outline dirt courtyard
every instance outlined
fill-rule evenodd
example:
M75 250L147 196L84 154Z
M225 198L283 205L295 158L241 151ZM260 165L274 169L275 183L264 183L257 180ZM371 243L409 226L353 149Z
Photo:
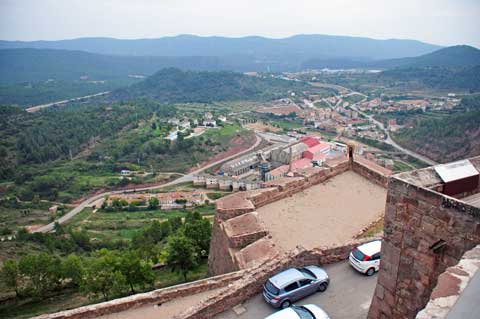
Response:
M294 249L298 244L308 249L324 246L338 245L349 240L371 222L384 213L387 190L369 181L365 178L351 171L347 171L323 183L312 187L304 191L257 209L258 215L263 222L278 247L284 250Z

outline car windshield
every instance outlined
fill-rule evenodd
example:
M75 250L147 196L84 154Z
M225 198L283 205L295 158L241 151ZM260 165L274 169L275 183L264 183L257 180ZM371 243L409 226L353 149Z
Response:
M365 255L357 248L355 250L354 248L353 255L357 260L362 261L364 259Z
M266 290L270 293L274 295L278 295L279 291L280 290L269 281L267 281L265 285Z
M296 312L300 319L315 319L315 318L311 312L306 308L302 306L292 306L291 308Z
M303 273L306 277L314 279L316 279L316 277L313 272L312 273L309 269L305 268L298 268L296 269Z

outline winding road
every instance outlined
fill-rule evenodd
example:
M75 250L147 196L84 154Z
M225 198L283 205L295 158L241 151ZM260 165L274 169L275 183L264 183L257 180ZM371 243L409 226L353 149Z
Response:
M162 188L193 181L193 176L219 164L237 157L253 150L260 145L262 138L256 134L256 141L252 146L245 150L217 161L191 172L172 181L161 185L158 185L141 188L133 188L106 192L90 197L82 202L69 212L63 216L51 223L34 230L32 232L40 232L44 233L52 231L56 222L63 224L76 215L89 205L105 196L113 194L125 193L137 191L144 191Z
M400 151L429 165L435 165L440 164L422 155L407 149L397 144L391 137L388 131L382 123L376 120L373 116L359 110L357 107L358 104L363 102L368 98L365 94L337 85L335 87L342 88L350 93L344 95L349 97L349 95L356 94L360 95L364 97L364 99L356 103L350 105L351 108L359 113L365 117L371 122L377 125L385 134L387 138L383 142L390 145ZM341 97L340 99L339 103L341 101Z

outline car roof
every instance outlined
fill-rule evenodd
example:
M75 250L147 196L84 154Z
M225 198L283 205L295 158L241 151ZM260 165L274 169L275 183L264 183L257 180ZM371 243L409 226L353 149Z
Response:
M357 247L362 253L366 255L371 256L374 254L379 253L381 250L381 240L376 240L361 245Z
M294 268L290 268L290 269L285 270L275 275L269 279L271 283L272 283L278 288L283 288L284 286L296 281L300 280L306 277L305 276L304 274L298 270Z
M314 315L316 319L330 319L330 318L326 312L324 310L317 306L313 304L307 304L302 307L304 307L311 311Z
M297 313L290 307L276 312L265 318L266 319L299 319L299 317Z

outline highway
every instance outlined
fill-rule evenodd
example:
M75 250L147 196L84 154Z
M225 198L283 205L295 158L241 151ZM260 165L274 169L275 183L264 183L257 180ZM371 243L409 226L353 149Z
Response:
M346 261L330 265L324 266L331 280L328 290L323 293L316 293L306 298L295 303L297 305L314 304L320 307L327 312L332 319L365 319L373 296L377 281L377 274L371 277L368 277L357 272ZM248 300L241 306L245 312L238 316L233 310L229 310L214 317L216 319L248 319L252 318L259 319L264 318L277 311L263 300L262 295L259 294Z
M41 110L41 109L50 107L56 105L61 105L66 103L80 100L108 94L111 91L104 91L106 92L102 92L90 95L75 98L54 102L40 105L34 106L31 107L26 109L27 112L32 113Z
M255 143L250 147L243 151L225 158L209 164L205 166L187 174L178 178L173 181L164 184L141 188L133 188L121 190L114 191L110 191L106 192L90 197L82 202L69 212L63 216L51 223L43 226L33 231L34 232L41 232L45 233L53 230L55 222L62 224L66 222L74 216L79 213L85 208L92 203L108 195L115 194L137 191L144 191L163 188L187 182L193 181L193 176L219 164L224 162L235 158L243 154L251 151L257 147L261 143L262 139L259 135L255 135L256 139Z

